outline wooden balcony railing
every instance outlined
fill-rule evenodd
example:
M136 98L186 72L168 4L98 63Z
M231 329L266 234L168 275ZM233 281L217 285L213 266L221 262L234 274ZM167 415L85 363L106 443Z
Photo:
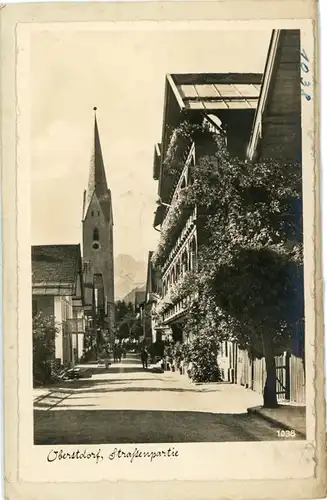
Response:
M197 215L197 209L195 206L187 219L168 256L162 268L162 274L164 275L167 270L169 266L172 262L181 249L187 238L194 227L196 221Z

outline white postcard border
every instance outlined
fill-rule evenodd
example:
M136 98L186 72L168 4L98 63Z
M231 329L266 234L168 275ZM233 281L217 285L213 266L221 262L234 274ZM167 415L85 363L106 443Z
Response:
M28 299L31 290L30 233L29 119L31 111L29 79L30 37L32 32L39 29L61 30L61 25L40 23L17 25L17 88L18 106L17 185L18 263L19 267L18 284L19 313L18 317L19 375L19 475L21 480L38 482L59 481L79 481L82 476L84 481L124 480L133 481L170 480L221 480L254 478L259 479L280 479L314 477L315 419L309 417L315 413L313 383L315 375L314 364L315 300L314 294L315 264L312 243L314 239L314 200L313 195L315 187L313 146L314 136L314 112L313 101L303 101L302 109L303 141L304 224L305 240L306 365L307 381L307 440L302 442L218 443L129 445L75 446L33 446L32 382L32 359L25 353L32 352L31 317L31 305ZM213 30L232 29L302 28L302 44L310 60L314 61L312 21L280 21L237 22L171 22L159 24L155 22L125 23L73 23L62 25L63 30L129 29L176 29L209 29ZM133 454L134 449L156 452L171 447L180 454L167 460L158 456L152 460L134 458L132 462L127 459L110 460L109 456L116 447ZM103 459L96 463L85 460L59 459L53 462L46 461L52 449L71 453L77 450L97 453L100 448Z

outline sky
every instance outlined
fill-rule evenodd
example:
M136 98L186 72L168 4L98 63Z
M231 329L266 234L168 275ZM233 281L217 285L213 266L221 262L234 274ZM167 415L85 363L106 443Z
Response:
M43 31L33 33L31 45L32 114L31 118L32 232L32 244L53 244L80 243L82 238L81 220L83 191L87 184L93 137L93 107L98 106L97 117L108 185L112 193L114 222L114 255L129 254L136 260L146 260L148 251L155 249L159 234L152 227L157 195L157 183L152 178L154 143L160 142L162 126L165 77L166 73L211 72L263 72L271 33L267 31L204 31L200 32L174 31Z

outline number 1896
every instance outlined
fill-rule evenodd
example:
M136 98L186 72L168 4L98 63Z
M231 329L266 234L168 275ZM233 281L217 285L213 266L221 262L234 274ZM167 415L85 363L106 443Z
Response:
M278 437L283 438L294 438L296 436L296 432L293 430L278 430L277 433Z

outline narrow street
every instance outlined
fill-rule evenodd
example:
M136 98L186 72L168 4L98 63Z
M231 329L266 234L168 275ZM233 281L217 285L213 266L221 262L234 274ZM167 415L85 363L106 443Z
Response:
M48 389L34 389L34 432L35 444L77 444L195 442L241 441L280 440L276 431L282 427L276 427L257 416L248 414L247 408L262 404L261 396L245 388L230 384L216 384L196 385L191 383L186 376L171 372L153 373L151 368L144 370L136 354L128 354L126 359L119 363L112 364L107 371L104 366L90 365L82 365L92 371L92 377L64 382Z

